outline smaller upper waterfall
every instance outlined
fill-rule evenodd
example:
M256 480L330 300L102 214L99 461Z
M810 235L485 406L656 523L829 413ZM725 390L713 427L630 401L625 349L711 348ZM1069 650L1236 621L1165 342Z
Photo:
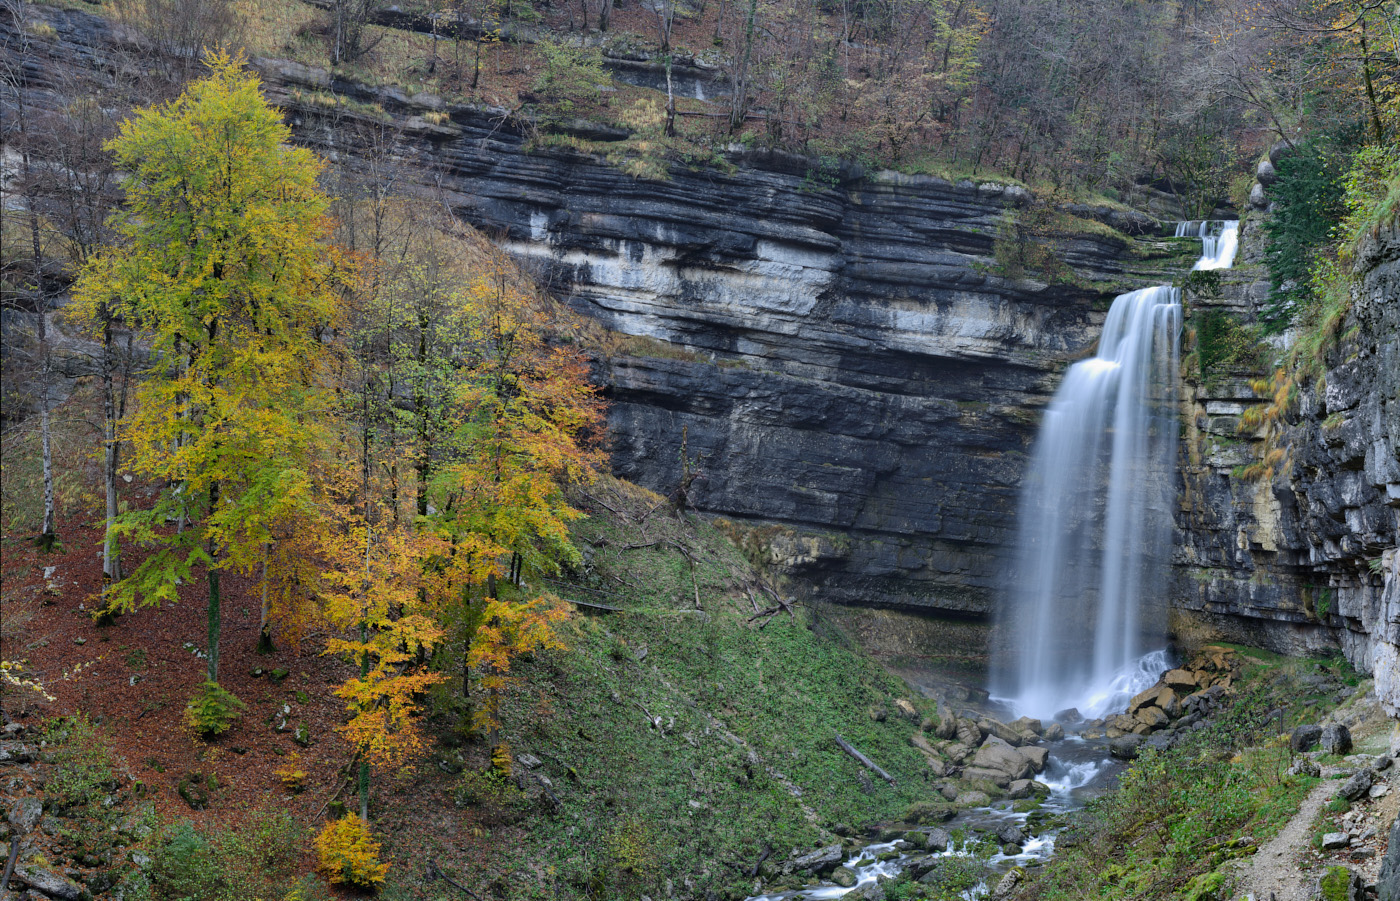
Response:
M1093 718L1121 708L1129 696L1152 683L1165 667L1165 625L1160 590L1169 552L1177 438L1177 378L1181 313L1178 289L1160 285L1116 297L1108 314L1095 356L1070 366L1045 415L1022 490L1014 583L999 626L991 689L1021 713L1045 718L1071 706ZM1237 246L1237 222L1179 224L1177 236L1200 236L1204 251L1194 269L1229 268Z
M1202 242L1202 255L1192 270L1206 270L1227 269L1231 267L1238 247L1238 221L1217 222L1207 221L1191 221L1178 223L1175 233L1176 237L1198 236ZM1218 225L1219 232L1214 231Z

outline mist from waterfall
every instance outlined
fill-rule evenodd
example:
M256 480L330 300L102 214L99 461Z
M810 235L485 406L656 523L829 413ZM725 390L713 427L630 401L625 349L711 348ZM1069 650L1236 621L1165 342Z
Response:
M1021 714L1047 718L1069 707L1089 718L1121 710L1129 696L1152 684L1165 668L1165 588L1169 560L1178 433L1177 381L1182 310L1178 289L1161 285L1119 295L1111 306L1094 356L1070 366L1045 415L1022 488L1013 584L996 629L991 691ZM1178 225L1177 237L1196 235L1203 240L1203 254L1194 269L1229 268L1237 247L1237 222L1191 222Z

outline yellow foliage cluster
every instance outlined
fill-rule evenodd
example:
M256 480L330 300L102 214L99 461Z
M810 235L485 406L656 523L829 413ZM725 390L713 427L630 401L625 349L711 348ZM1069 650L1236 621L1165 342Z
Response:
M356 815L350 814L341 819L328 823L313 841L319 870L334 884L373 888L383 882L390 866L379 861L380 843L374 839L365 823Z

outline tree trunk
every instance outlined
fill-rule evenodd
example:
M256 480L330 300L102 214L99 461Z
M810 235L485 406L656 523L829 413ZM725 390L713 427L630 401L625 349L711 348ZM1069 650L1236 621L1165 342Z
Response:
M207 566L208 592L208 662L207 670L208 680L212 682L218 682L219 647L221 632L220 589L218 563L218 547L215 540L212 536L207 543L207 550L210 560ZM210 501L208 515L213 516L217 508L219 497L219 483L214 482L210 490Z
M104 309L101 374L103 389L104 423L104 460L105 524L103 548L103 577L102 596L104 600L99 610L98 625L110 624L116 613L105 604L108 589L121 579L119 551L115 528L117 513L118 442L117 437L117 403L114 374L115 366L111 314Z
M272 544L268 543L265 547L265 554L262 569L261 604L259 637L256 652L260 654L269 654L275 651L270 632L270 611L268 577L269 562L268 558Z
M665 132L665 137L675 137L675 124L676 110L672 79L672 54L668 52L665 58L665 66L667 97ZM667 38L669 42L669 27Z
M37 336L40 358L40 389L39 393L41 426L43 500L44 506L40 532L36 543L45 551L51 550L56 542L55 526L49 382L51 364L46 322L47 294L44 283L42 265L43 258L30 152L27 110L23 91L16 90L18 101L16 112L20 136L22 175L26 210L30 228L34 300L37 319Z

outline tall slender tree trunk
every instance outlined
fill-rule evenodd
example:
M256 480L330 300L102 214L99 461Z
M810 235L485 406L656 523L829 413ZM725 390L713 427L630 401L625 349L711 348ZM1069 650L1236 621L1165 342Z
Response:
M272 546L270 542L265 545L262 569L261 603L259 637L256 652L260 654L270 654L276 650L271 638L270 625L269 578L269 557Z
M742 126L748 110L748 72L752 53L757 7L757 0L750 0L745 20L744 43L739 65L734 74L731 100L730 123L731 134Z
M417 513L421 516L428 516L428 473L430 462L428 443L429 439L428 407L426 379L427 341L428 321L423 313L419 317L420 332L417 353L418 372L415 379L414 400L418 448L415 466L417 477Z
M30 136L26 104L23 91L18 89L14 92L18 100L16 112L20 138L22 174L26 209L30 230L34 300L37 320L37 336L40 359L40 389L39 393L42 455L43 511L42 522L37 544L47 552L56 544L50 401L49 385L51 368L51 356L48 340L46 314L48 305L42 266L43 258L29 143Z
M211 536L207 542L207 552L210 559L207 565L208 593L208 681L218 682L218 674L221 628L221 601L218 562L219 549L215 539ZM215 480L210 489L208 516L214 516L219 500L219 483Z
M104 459L105 520L103 550L103 570L102 603L99 613L98 624L109 624L117 613L105 603L108 589L122 578L118 542L115 530L118 507L117 487L119 460L119 447L117 435L118 417L118 402L114 377L116 365L111 311L103 309L103 322L101 376L103 391L104 422L103 427Z

